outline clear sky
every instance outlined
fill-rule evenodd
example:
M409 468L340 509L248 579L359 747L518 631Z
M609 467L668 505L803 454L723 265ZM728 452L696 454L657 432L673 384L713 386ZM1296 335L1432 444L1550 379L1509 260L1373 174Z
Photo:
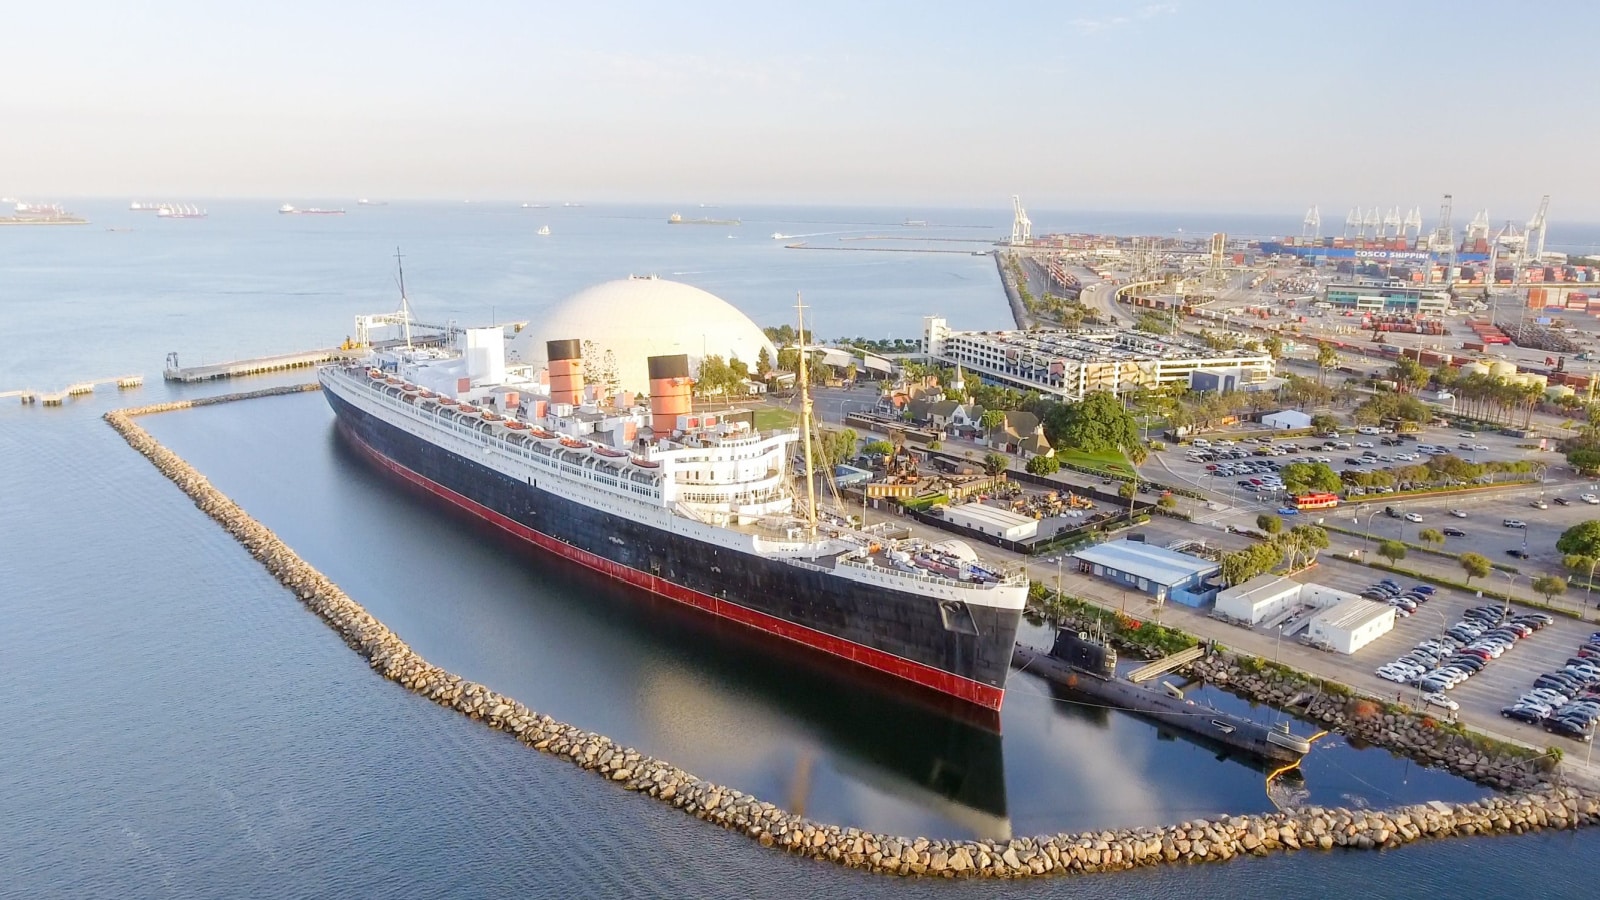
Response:
M1219 0L971 3L431 2L353 0L233 2L10 0L0 21L0 192L8 196L321 197L632 200L994 206L1019 192L1031 207L1284 212L1316 204L1340 222L1349 205L1420 206L1431 221L1442 192L1454 192L1458 208L1526 218L1542 193L1553 193L1552 214L1600 220L1598 7L1591 2L1254 2Z

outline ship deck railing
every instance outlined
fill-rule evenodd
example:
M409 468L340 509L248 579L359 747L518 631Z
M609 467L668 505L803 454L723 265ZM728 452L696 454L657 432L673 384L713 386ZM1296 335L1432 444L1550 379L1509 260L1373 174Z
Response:
M894 565L882 565L877 563L870 557L857 557L845 556L838 559L839 564L885 574L895 577L923 581L939 585L974 590L992 590L1003 585L1020 583L1021 576L1004 576L994 581L965 581L924 571L913 571L900 568Z

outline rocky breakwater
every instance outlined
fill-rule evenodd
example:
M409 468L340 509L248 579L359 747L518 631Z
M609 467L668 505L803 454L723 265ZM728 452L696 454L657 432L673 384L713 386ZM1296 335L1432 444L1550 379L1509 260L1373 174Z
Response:
M1473 780L1499 789L1534 790L1550 785L1558 761L1545 752L1489 739L1429 715L1376 699L1356 696L1343 689L1334 689L1291 670L1245 663L1232 654L1219 653L1190 664L1190 672L1233 692L1277 707L1292 706L1304 717L1326 724L1329 729L1410 757L1424 764L1441 767Z
M1428 803L1386 811L1304 808L1274 813L1192 821L1165 827L1065 834L1003 841L967 841L901 837L814 822L737 790L702 780L678 767L529 709L511 698L432 665L175 454L165 448L132 420L137 415L316 388L312 385L177 402L108 413L104 419L258 560L311 611L325 622L379 674L418 695L507 734L537 750L569 761L627 790L639 792L699 818L789 853L886 874L1009 878L1118 870L1169 863L1212 861L1307 848L1388 848L1424 838L1576 827L1600 822L1600 800L1569 788L1550 788L1519 796L1494 796L1469 804Z

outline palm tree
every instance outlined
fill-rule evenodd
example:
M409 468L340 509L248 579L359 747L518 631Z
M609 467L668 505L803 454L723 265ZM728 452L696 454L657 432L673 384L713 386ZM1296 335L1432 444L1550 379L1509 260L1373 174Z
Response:
M1324 383L1324 377L1327 370L1335 367L1339 359L1337 350L1331 343L1321 342L1318 346L1316 357L1316 361L1319 371L1318 384Z

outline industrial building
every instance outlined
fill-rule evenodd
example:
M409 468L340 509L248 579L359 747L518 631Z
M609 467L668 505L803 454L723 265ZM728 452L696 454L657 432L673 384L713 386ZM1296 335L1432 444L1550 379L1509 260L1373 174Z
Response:
M944 510L943 517L954 524L969 528L988 535L995 535L1008 541L1026 541L1038 535L1038 519L975 502L948 507Z
M1392 629L1395 621L1395 607L1357 597L1346 600L1315 615L1311 620L1308 635L1312 643L1330 647L1337 653L1352 654Z
M1328 284L1326 291L1326 300L1335 310L1365 313L1439 317L1447 314L1450 309L1450 298L1446 291L1402 283L1367 284L1353 283Z
M1324 609L1331 608L1359 597L1354 594L1313 583L1301 583L1284 576L1265 574L1219 592L1216 598L1215 612L1225 619L1254 626L1303 608Z
M943 317L932 316L924 318L924 348L928 356L945 364L956 365L991 381L1074 401L1101 389L1114 393L1169 384L1188 386L1194 373L1200 370L1237 370L1237 387L1245 388L1268 382L1274 368L1269 354L1242 350L1217 351L1189 338L1111 330L1089 331L1049 330L972 332L951 330Z
M1169 600L1193 607L1201 606L1215 598L1217 590L1205 582L1220 571L1220 565L1214 561L1137 541L1117 540L1073 552L1080 573L1094 575L1153 596L1163 602Z

